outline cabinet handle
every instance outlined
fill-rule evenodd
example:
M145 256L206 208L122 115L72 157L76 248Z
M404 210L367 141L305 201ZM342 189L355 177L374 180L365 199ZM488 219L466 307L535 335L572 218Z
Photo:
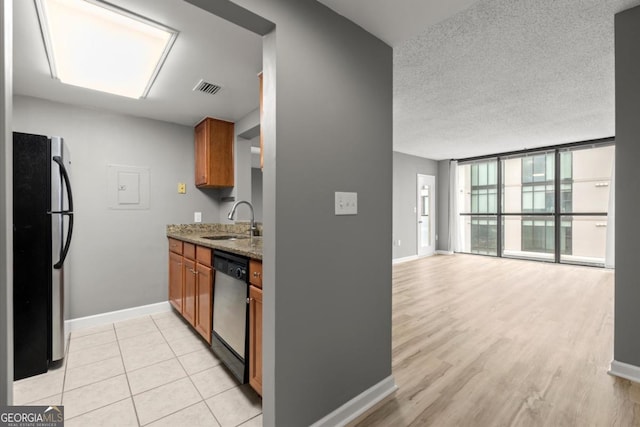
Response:
M253 276L257 278L258 277L260 277L260 272L255 271L253 274Z

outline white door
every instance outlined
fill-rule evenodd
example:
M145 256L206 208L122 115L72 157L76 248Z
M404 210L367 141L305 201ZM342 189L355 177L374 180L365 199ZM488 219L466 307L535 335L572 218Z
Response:
M435 236L436 232L435 227L435 176L418 174L417 177L418 190L417 195L417 228L418 234L417 239L418 247L417 251L419 256L433 255L435 252L436 241Z

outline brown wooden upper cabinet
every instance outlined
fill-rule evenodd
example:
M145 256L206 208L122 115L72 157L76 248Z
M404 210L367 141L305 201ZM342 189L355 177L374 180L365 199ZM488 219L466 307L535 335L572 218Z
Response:
M195 126L195 183L197 187L204 188L209 188L234 187L234 145L233 141L234 137L234 123L211 118L206 118Z
M263 74L261 71L258 75L259 81L259 96L260 128L260 134L259 138L260 142L260 168L263 169L264 165L264 158L263 151L264 153L263 123L264 122L263 117L264 113L263 102Z

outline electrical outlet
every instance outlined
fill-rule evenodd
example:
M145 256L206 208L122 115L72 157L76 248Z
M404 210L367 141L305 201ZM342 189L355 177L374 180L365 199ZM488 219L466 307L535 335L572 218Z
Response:
M202 213L200 212L194 212L194 222L197 223L201 223L202 221Z

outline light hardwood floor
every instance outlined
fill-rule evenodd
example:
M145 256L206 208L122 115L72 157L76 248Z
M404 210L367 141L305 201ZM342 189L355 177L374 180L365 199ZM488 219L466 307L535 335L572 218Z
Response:
M607 370L612 359L614 274L608 270L468 255L431 257L393 266L393 333L392 370L399 390L357 425L364 426L640 426L640 386L608 375Z

